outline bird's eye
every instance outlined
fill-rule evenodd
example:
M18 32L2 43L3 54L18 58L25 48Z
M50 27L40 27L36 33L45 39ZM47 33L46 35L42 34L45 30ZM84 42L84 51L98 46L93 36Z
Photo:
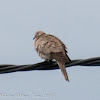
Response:
M36 33L39 34L39 32Z

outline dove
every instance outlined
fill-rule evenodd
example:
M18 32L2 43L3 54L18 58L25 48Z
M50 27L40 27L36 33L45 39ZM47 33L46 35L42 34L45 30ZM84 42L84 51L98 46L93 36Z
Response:
M47 61L56 60L56 61L64 76L66 81L69 81L68 75L66 70L65 67L65 63L67 63L71 61L67 54L67 50L65 49L67 49L65 45L60 39L53 35L47 34L45 32L41 31L37 31L35 34L35 37L33 38L34 40L34 46L36 51L41 58L46 60Z

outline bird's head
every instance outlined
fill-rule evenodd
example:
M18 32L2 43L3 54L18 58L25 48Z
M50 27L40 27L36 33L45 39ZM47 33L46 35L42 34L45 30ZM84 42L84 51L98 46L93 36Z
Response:
M35 38L34 36L33 40L36 38L38 38L44 34L46 34L42 31L37 31L35 34Z

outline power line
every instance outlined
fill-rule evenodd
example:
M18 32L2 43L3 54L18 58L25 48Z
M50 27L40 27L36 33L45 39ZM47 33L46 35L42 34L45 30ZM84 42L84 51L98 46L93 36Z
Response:
M45 61L43 62L42 62L35 64L20 65L12 65L4 64L0 65L0 74L7 73L15 72L19 71L23 71L38 70L52 70L59 69L58 64L54 61L51 62ZM100 57L93 57L95 58L84 59L76 60L72 60L68 63L66 63L66 69L67 67L78 66L76 65L81 66L100 66Z

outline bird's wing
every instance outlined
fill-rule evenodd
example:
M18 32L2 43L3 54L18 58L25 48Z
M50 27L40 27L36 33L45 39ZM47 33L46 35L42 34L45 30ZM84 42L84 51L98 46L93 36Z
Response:
M68 53L67 48L63 42L58 38L55 36L48 34L49 36L54 38L55 40L59 41L59 42L65 51L65 53Z
M62 41L61 41L56 37L52 35L46 34L42 41L41 40L42 44L41 42L43 49L44 53L43 51L44 54L56 53L61 52L65 50L66 50L66 48Z
M35 44L36 45L35 49L36 47L36 50L44 54L57 53L64 51L66 52L64 53L67 53L66 48L66 47L61 40L60 40L56 37L52 35L48 34L45 34L45 35L41 37L37 40Z

